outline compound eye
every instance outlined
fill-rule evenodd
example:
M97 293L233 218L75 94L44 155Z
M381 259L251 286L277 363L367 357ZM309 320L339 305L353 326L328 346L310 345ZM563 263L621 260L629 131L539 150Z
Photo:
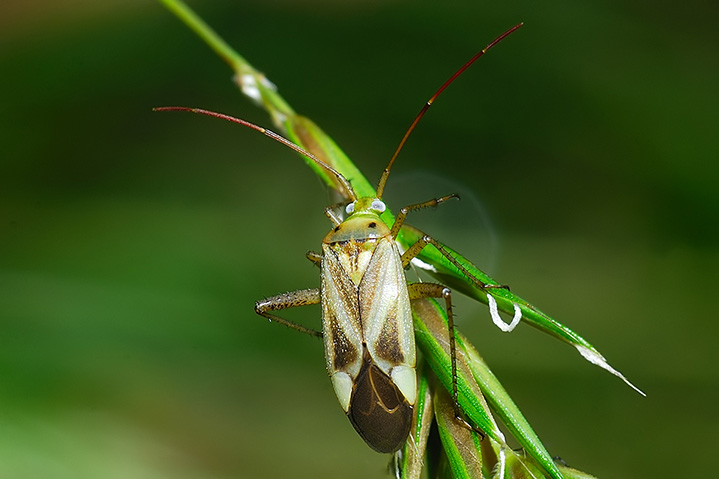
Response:
M355 208L355 202L352 202L347 205L345 209L346 213L349 215L353 213Z
M385 203L378 199L374 199L371 204L370 208L380 213L384 212L386 208Z

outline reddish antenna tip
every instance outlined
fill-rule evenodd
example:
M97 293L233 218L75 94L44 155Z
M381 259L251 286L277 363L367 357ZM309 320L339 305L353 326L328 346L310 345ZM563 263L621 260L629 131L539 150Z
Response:
M388 164L384 170L377 187L377 198L381 198L387 180L392 166L407 140L421 119L437 98L450 84L477 60L485 54L493 47L518 29L523 26L523 21L509 29L497 37L484 48L477 53L449 78L423 106L404 135Z

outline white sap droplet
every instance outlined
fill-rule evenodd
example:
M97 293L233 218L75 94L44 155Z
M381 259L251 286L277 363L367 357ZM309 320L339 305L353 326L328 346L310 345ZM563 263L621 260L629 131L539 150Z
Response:
M604 357L600 354L582 345L574 345L579 352L587 361L600 367L623 380L626 384L642 395L646 397L646 394L626 379L624 375L609 365Z
M250 74L243 74L240 78L241 89L244 94L252 99L257 102L261 102L261 94L254 76Z
M488 303L490 310L490 314L495 325L504 332L511 332L519 323L522 317L521 310L517 304L513 302L514 311L514 315L512 320L509 324L504 321L499 314L496 301L491 294L487 293Z

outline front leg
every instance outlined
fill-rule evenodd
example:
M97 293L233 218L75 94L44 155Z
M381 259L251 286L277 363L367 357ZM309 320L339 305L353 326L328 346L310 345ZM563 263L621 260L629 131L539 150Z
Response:
M322 337L322 333L318 331L305 327L291 321L281 318L269 313L273 311L320 303L320 294L319 289L315 288L289 292L264 299L256 302L255 307L256 313L272 321L279 323L303 333L318 337Z
M483 283L470 272L439 242L432 237L425 234L405 251L401 257L404 268L407 268L411 262L426 246L431 245L437 250L454 266L468 278L478 287L483 290L492 289L504 289L509 290L508 285L491 284Z

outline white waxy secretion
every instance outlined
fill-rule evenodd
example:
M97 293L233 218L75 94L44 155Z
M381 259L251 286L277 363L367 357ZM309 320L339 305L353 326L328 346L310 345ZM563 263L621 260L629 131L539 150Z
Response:
M488 303L492 320L497 327L504 332L511 332L520 322L522 315L521 310L517 304L513 302L514 312L513 320L509 323L506 323L499 314L496 300L494 298L491 294L487 293Z
M575 345L576 348L581 355L589 362L602 368L621 379L629 386L642 395L646 397L645 393L633 384L621 373L608 364L605 358L599 353L581 345Z

